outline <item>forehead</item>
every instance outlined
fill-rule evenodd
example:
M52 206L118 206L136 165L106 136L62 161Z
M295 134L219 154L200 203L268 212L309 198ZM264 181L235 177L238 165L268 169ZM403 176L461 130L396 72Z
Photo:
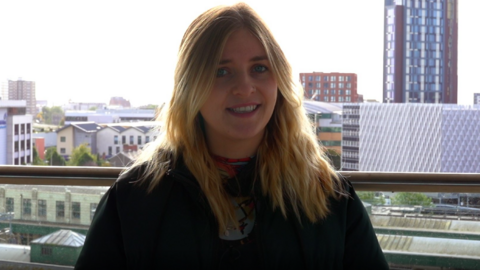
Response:
M264 47L257 37L248 30L246 29L240 29L233 32L228 38L224 47L222 55L222 59L227 58L235 58L250 56L266 56L266 51Z

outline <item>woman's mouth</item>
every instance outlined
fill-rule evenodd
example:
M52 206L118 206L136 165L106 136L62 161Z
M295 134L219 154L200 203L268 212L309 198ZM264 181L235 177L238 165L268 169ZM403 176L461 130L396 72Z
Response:
M259 107L259 105L248 105L250 106L245 106L233 108L228 108L228 110L232 111L232 112L241 114L244 113L249 113L253 111Z

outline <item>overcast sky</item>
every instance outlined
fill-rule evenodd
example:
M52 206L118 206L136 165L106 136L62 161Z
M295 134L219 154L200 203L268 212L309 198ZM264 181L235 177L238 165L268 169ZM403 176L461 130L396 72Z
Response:
M48 100L51 105L60 105L71 100L77 102L108 102L111 96L121 96L131 101L132 105L159 104L167 100L171 92L177 50L183 33L194 18L207 9L219 4L230 4L238 1L195 0L173 1L128 1L86 0L78 1L58 0L27 1L19 0L0 0L0 82L20 78L36 81L37 100ZM368 99L382 100L383 29L384 0L317 0L269 1L255 0L245 2L251 5L269 25L297 74L301 72L350 72L358 74L358 92ZM459 0L459 22L458 99L460 104L473 104L473 92L480 92L480 87L477 80L480 60L480 46L478 37L480 0Z

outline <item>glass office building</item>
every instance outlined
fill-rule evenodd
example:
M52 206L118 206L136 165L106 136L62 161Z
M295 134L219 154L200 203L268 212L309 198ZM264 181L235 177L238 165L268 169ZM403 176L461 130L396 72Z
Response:
M457 103L457 35L458 31L457 0L385 0L384 45L384 70L383 103Z

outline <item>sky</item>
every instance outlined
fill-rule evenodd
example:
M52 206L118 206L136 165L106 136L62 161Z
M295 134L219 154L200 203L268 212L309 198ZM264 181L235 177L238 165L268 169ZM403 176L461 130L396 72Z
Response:
M36 100L47 100L50 106L59 106L69 102L103 102L108 104L110 97L121 96L130 101L133 106L152 104L161 104L169 99L173 85L173 77L178 48L184 32L193 19L211 7L221 4L231 4L238 1L196 0L170 1L124 0L85 0L79 1L57 0L28 1L24 0L0 0L0 81L4 84L8 79L15 80L20 79L36 81ZM358 93L363 94L365 99L382 100L383 56L383 28L384 0L311 0L277 1L254 0L246 1L267 23L292 66L295 75L301 72L341 72L356 73L358 77ZM459 0L458 104L473 104L473 93L480 93L480 86L477 81L480 59L480 44L478 36L480 0Z

